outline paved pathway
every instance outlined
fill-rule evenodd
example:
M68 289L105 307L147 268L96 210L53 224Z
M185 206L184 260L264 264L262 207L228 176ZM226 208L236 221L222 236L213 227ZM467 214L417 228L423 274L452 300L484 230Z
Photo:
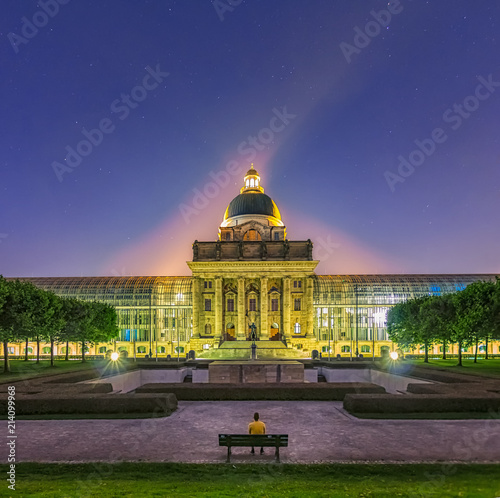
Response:
M255 401L179 402L179 408L171 417L157 419L123 420L60 420L20 421L16 422L17 442L17 461L60 462L79 461L221 462L225 461L226 449L218 446L218 433L245 433L255 411L260 412L261 418L267 425L268 433L289 433L289 447L280 451L283 463L346 462L500 462L500 419L445 421L417 420L363 420L352 417L343 411L341 402ZM266 455L250 455L248 448L234 448L232 462L265 462L273 460L273 449L268 449Z

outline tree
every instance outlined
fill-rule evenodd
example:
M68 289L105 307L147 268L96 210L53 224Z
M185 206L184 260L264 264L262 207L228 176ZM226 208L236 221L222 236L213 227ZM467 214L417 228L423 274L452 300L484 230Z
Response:
M422 302L420 310L422 327L434 340L442 342L443 346L443 359L446 359L446 350L447 344L451 343L453 339L453 332L452 325L455 315L455 308L454 308L451 293L443 296L434 296L426 297Z
M4 303L0 311L0 337L4 346L4 372L10 372L8 356L8 342L16 342L27 336L27 330L31 328L32 324L32 318L34 285L19 281L6 281L2 278L2 291Z
M9 295L11 288L9 284L4 277L0 275L0 337L3 343L4 355L4 372L10 372L8 354L8 343L11 337L11 326L9 322L8 314L7 310Z
M433 318L431 310L435 305L430 296L424 296L399 303L389 310L387 321L387 328L390 339L401 346L408 347L412 347L423 344L425 353L424 362L428 362L428 354L429 346L432 345L436 338L436 332L435 327L437 322Z
M42 291L45 293L46 303L46 307L39 311L37 325L37 338L38 340L41 336L45 342L50 342L50 363L53 368L54 365L54 342L60 338L65 324L65 319L63 311L63 302L61 298L53 293L48 291Z
M97 342L107 342L114 338L118 335L117 320L116 310L111 306L105 303L97 302L88 302L75 299L66 299L64 305L66 324L61 337L65 339L81 343L82 349L82 362L85 361L86 344L89 343L93 344Z

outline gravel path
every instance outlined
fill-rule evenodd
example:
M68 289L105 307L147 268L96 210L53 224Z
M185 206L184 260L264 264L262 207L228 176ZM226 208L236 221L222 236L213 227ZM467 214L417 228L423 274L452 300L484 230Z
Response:
M217 434L222 433L245 433L255 411L260 413L269 433L289 433L289 447L280 450L282 463L360 462L500 462L500 419L443 421L421 420L363 420L352 417L343 410L341 402L253 401L188 402L183 401L176 412L168 418L116 420L58 420L16 421L17 461L58 462L121 461L178 462L220 463L225 461L226 448L218 447ZM273 462L273 450L268 448L265 455L250 455L248 448L234 448L231 462Z

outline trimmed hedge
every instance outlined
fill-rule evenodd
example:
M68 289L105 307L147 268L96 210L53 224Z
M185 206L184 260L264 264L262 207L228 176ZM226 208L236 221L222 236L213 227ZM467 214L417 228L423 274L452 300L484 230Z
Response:
M384 394L380 395L362 394L347 394L344 399L344 409L352 413L379 413L383 414L404 413L431 413L454 412L487 412L500 409L500 396L481 394L474 396L469 394L460 396L460 395L427 394L417 395L402 395Z
M174 393L178 400L194 401L245 400L310 400L341 401L349 393L386 393L385 388L369 383L328 383L314 384L310 383L290 384L281 384L277 383L267 384L220 384L202 383L198 384L160 383L146 384L136 389L136 393Z
M486 391L488 383L474 383L452 384L424 384L412 383L408 384L407 391L408 393L417 394L451 394L458 395L459 393L472 394Z
M480 378L477 376L445 371L438 368L440 367L432 368L415 366L407 367L403 365L402 367L378 368L378 369L387 373L406 376L411 376L423 379L446 383L450 384L455 383L464 383L471 382L476 383L481 379L487 380L487 377Z
M65 395L55 396L48 394L44 396L37 395L33 396L17 396L15 404L16 415L57 414L101 414L150 413L159 416L167 416L177 409L177 398L172 394L161 394L157 395L143 394L90 395ZM3 398L0 402L0 413L5 415L7 411L7 400Z

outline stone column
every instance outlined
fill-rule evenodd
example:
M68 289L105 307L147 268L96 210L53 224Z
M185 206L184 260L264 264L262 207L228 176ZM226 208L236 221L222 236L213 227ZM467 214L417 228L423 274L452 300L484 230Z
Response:
M245 305L245 281L244 277L238 277L238 304L237 308L238 318L237 328L236 332L237 340L246 340L246 328Z
M261 277L260 282L260 296L261 300L260 313L260 340L269 340L268 312L268 286L267 277Z
M215 280L215 323L214 340L215 344L219 344L221 338L222 330L223 303L222 290L222 277L216 277Z
M199 304L200 302L201 286L201 282L199 277L193 277L192 293L193 309L193 338L200 338L200 326L199 322L200 314L200 308Z
M307 313L306 322L306 337L314 337L313 324L314 315L313 298L313 289L314 283L312 277L307 277L305 282L306 286L305 299L305 308Z
M283 319L283 330L282 332L286 338L288 346L290 346L291 329L290 320L290 284L290 277L284 277L282 281L283 281L282 307Z

